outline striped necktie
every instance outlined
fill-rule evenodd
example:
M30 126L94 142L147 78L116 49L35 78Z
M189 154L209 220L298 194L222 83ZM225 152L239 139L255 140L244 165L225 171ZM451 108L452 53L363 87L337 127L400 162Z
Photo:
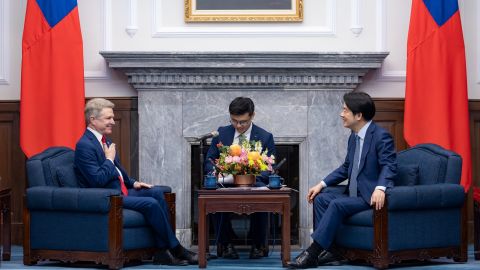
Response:
M246 139L246 137L243 133L238 136L240 146Z

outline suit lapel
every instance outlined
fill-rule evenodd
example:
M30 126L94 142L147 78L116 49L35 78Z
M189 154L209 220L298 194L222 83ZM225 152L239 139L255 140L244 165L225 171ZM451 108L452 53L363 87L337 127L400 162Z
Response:
M250 136L250 141L260 141L258 131L258 127L256 125L252 124L252 128Z
M359 168L359 172L361 171L365 163L365 159L368 152L369 151L373 136L374 131L376 127L374 123L372 122L368 128L366 133L362 149L360 163Z
M233 143L235 132L235 130L232 125L228 126L226 130L225 135L223 138L223 145L229 146L230 145Z
M87 138L88 138L94 147L95 147L97 154L98 155L102 153L103 153L103 151L102 147L95 136L91 131L87 130L86 133Z

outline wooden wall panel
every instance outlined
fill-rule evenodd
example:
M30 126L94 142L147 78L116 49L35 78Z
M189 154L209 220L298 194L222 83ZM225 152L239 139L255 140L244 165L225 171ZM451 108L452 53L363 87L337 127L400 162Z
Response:
M19 102L0 102L0 178L0 188L12 188L12 200L11 204L12 210L12 231L11 229L13 243L21 243L17 240L21 239L23 226L22 218L23 196L25 184L25 157L19 146Z
M390 132L394 138L395 144L397 151L403 150L407 148L407 145L404 139L403 134L403 113L404 103L402 99L395 100L377 99L375 100L376 108L376 114L374 118L375 122Z
M471 137L471 141L472 153L471 151L472 159L472 186L480 187L480 101L478 102L470 102L469 106L470 112L470 123ZM469 226L468 230L469 242L470 244L473 240L473 226L474 228L473 219L473 200L472 191L471 189L468 199L468 215L469 213L468 222Z

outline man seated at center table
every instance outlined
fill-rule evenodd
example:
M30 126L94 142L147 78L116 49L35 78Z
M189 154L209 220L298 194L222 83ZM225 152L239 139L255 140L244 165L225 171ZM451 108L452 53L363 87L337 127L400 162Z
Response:
M234 144L240 144L243 140L254 141L260 141L263 147L262 152L267 149L267 156L275 155L275 144L272 134L254 124L253 121L255 114L253 101L247 97L237 97L229 104L230 121L231 125L220 127L218 128L219 136L212 139L211 145L206 156L204 171L206 175L211 174L214 170L213 164L209 161L219 159L220 153L217 144L221 143L226 146ZM257 259L268 256L266 245L267 227L268 213L255 213L250 216L250 232L253 242L250 252L249 259ZM240 257L232 243L231 236L234 234L231 223L231 213L218 213L214 215L214 223L215 231L218 243L223 247L222 254L223 258L230 259L237 259ZM268 182L268 176L265 174L256 177L256 186L265 186ZM233 179L230 175L223 179L224 184L233 183Z

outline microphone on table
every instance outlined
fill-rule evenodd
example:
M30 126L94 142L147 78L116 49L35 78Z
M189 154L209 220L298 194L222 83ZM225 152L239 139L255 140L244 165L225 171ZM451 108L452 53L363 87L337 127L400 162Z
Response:
M218 137L219 133L218 131L212 131L212 132L205 134L196 138L195 139L195 140L200 141L210 138Z
M279 172L279 168L286 162L286 158L283 158L275 167L274 171L273 169L274 174L278 174Z
M220 169L210 157L209 160L218 173L217 176L218 176L222 175L222 181L223 183L223 174L220 173L221 170ZM218 182L224 189L225 187L219 180Z

